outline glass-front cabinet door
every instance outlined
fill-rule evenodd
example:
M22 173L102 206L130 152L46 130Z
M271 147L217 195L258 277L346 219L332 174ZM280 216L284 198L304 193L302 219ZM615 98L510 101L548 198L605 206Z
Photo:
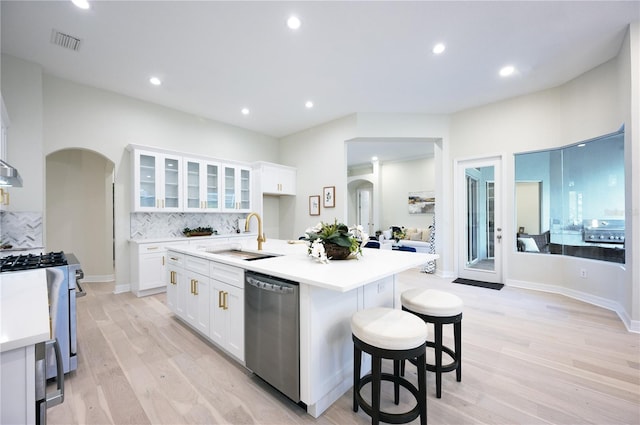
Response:
M224 210L228 211L243 212L249 212L251 207L251 189L251 169L244 167L225 165L224 167L223 185L224 201Z
M206 161L191 159L185 159L185 211L196 212L211 212L220 210L219 196L220 188L220 166L216 163Z
M134 211L169 211L182 211L182 198L181 157L159 153L134 150L134 192L133 201Z

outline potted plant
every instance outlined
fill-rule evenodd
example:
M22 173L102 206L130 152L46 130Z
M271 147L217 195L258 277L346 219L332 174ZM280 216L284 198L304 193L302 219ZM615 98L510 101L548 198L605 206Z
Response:
M332 224L321 222L315 226L306 230L304 239L309 242L308 252L310 256L325 264L329 259L340 260L345 259L352 255L362 255L361 245L367 242L368 236L363 230L362 226L357 226L350 228L342 223L338 223L336 218Z

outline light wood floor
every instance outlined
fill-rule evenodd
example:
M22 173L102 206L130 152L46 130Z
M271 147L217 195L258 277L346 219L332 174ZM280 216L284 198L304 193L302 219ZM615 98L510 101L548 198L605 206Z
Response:
M400 275L400 287L427 287L445 289L459 295L465 303L463 322L463 380L457 384L453 372L443 376L443 398L436 399L433 374L428 374L428 422L435 424L640 424L640 335L627 332L618 317L612 312L561 296L506 287L500 291L455 284L411 269ZM88 295L78 300L79 365L77 371L67 374L65 403L48 410L48 424L369 424L371 419L362 412L352 413L350 390L319 418L315 419L192 332L172 316L166 307L164 294L142 298L129 294L113 295L113 284L83 284Z

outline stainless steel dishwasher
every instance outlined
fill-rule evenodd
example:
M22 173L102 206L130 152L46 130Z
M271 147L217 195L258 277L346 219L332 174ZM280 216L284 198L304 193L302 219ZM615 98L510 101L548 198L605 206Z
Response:
M246 367L288 397L297 403L300 401L299 347L299 287L297 283L262 274L246 271L245 276L245 357Z

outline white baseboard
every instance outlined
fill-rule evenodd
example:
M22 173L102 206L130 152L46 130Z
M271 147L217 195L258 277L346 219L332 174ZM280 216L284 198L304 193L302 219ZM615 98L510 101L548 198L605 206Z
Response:
M131 285L129 284L116 284L114 290L113 294L118 294L128 292L132 291L131 290Z
M594 305L613 311L617 314L629 332L640 333L640 321L632 320L622 306L617 302L601 297L596 296L591 294L559 286L525 281L507 279L506 285L514 287L553 293L563 295L572 298Z

